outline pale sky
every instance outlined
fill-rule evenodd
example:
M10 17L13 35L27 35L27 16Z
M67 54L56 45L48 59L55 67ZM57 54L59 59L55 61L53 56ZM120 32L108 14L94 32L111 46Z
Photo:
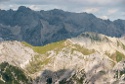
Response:
M61 9L65 11L74 12L79 12L77 13L84 12L91 13L100 18L104 19L108 19L112 20L121 19L125 20L125 0L0 0L0 9L5 10L12 9L17 10L19 6L25 6L31 8L31 9L39 11L40 10L49 10L57 8L55 9Z

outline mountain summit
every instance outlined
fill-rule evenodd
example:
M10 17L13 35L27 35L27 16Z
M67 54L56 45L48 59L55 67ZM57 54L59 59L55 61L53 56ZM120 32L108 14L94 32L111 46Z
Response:
M0 10L0 33L1 31L0 38L1 38L5 40L12 40L25 41L33 45L38 45L36 46L43 45L61 40L63 40L69 38L74 37L78 35L83 32L95 32L104 34L110 36L120 37L120 36L124 35L125 25L125 21L123 20L118 20L111 22L113 21L107 20L103 20L96 17L92 14L84 13L78 13L64 12L66 11L56 9L48 11L42 11L44 10L38 11L34 11L29 8L22 6L20 7L19 7L17 11L10 10L4 11L6 10Z

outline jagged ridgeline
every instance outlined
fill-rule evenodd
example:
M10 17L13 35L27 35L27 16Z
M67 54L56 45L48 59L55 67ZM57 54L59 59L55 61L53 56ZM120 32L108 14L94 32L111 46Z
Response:
M44 10L39 11L35 11L23 6L20 6L17 11L11 10L0 10L0 38L2 38L4 40L12 40L25 41L33 45L40 46L40 45L44 45L50 43L55 42L69 38L74 37L84 32L96 32L104 34L110 36L120 37L120 36L124 35L125 31L125 21L123 20L117 20L113 21L107 20L103 20L96 17L92 14L84 13L76 13L68 12L61 10L56 9L48 11L42 11Z
M48 83L59 84L93 84L91 83L100 84L108 83L112 84L115 83L119 84L121 83L125 83L124 77L125 79L125 61L124 63L125 57L125 37L118 38L114 37L110 37L102 34L87 32L76 37L61 41L56 42L42 46L34 46L29 44L25 42L11 41L6 41L0 42L0 55L1 63L5 63L3 62L6 61L5 64L9 66L18 67L19 71L21 70L21 72L26 80L22 82L29 82L30 78L33 80L32 84L44 84ZM5 81L7 79L1 78L1 82ZM16 78L20 77L17 73ZM12 74L7 72L7 77L9 75L8 74ZM13 72L12 70L12 73L16 73L15 71ZM17 79L13 79L14 82ZM20 79L21 81L24 79Z
M6 62L2 62L0 65L0 84L31 84L32 83L32 79L25 74L22 69L17 67L17 66L10 65L10 64Z

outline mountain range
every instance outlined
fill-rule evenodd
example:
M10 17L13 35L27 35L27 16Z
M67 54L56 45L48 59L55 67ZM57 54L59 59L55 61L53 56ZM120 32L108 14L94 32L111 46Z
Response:
M0 10L0 84L124 84L125 82L125 24L125 20L120 20L120 19L113 21L100 19L92 14L83 12L84 13L79 13L69 12L57 9L45 11L44 10L38 11L31 10L30 8L24 6L20 6L17 10Z
M33 45L38 46L39 46L62 40L66 40L64 39L75 37L84 32L95 32L104 34L109 36L116 37L120 37L124 35L125 31L125 20L120 20L120 19L113 21L107 20L103 20L99 18L98 18L92 14L84 13L77 13L69 12L57 9L47 11L41 10L42 11L37 11L31 10L31 9L24 6L21 6L15 11L11 9L9 10L0 10L0 40L4 40L6 41L11 40L25 41Z
M117 37L111 37L101 34L89 32L85 32L80 35L79 36L64 40L45 45L46 46L33 46L25 42L13 41L6 41L0 42L0 60L1 58L0 65L1 70L0 79L0 83L10 84L14 83L18 84L46 84L46 82L54 84L106 84L120 84L125 83L125 60L124 62L125 56L125 37L115 38Z

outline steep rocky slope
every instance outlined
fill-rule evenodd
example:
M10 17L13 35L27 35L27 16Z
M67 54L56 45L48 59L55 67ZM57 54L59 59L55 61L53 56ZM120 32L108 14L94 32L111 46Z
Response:
M114 36L119 37L125 34L125 20L119 20L113 21L107 20L103 20L96 17L92 14L84 13L74 13L68 12L61 10L56 9L48 11L42 11L44 10L38 11L34 11L26 7L22 6L17 9L19 10L13 11L15 10L10 10L4 11L6 10L0 10L0 37L4 39L5 40L12 40L25 41L33 45L38 45L36 46L48 44L49 43L67 39L67 38L74 37L78 35L83 32L96 32L104 34L110 36Z
M124 78L125 78L124 73L125 75L125 61L124 63L125 57L125 37L119 38L114 37L110 37L100 34L87 32L82 34L77 37L57 42L43 46L33 46L27 43L23 42L22 43L14 41L15 42L4 42L0 43L0 46L10 45L5 47L4 48L1 53L2 60L5 61L4 59L8 59L7 62L11 64L21 68L25 73L26 75L31 77L34 81L31 83L36 84L46 84L46 82L52 82L55 84L94 84L92 83L99 84L114 84L125 83ZM13 59L16 55L16 60L11 60L11 59L12 54L13 55ZM5 50L11 54L5 55L4 53ZM17 51L19 50L24 53L23 55ZM18 56L17 54L12 53L18 53ZM24 60L20 60L20 59L20 58ZM15 63L19 63L18 65Z
M30 61L33 55L34 57L35 53L33 50L22 45L22 43L16 41L10 42L12 41L6 41L4 42L0 42L0 61L1 59L0 63L4 62L5 61L9 62L10 64L18 66L23 68L29 61L29 59Z
M121 79L121 75L122 77L124 73L124 68L125 50L124 52L125 46L125 42L124 37L119 39L106 36L101 34L93 33L84 33L79 36L78 37L66 40L67 41L58 42L55 44L46 45L46 47L49 47L53 49L51 50L50 50L43 54L44 55L48 57L48 59L50 59L48 63L41 67L40 71L41 73L41 69L43 70L41 75L39 79L39 83L45 83L47 78L52 78L54 82L58 84L59 83L61 84L61 82L65 81L65 83L70 84L82 84L83 82L86 83L93 84L91 83L100 84L108 83L121 82L125 82ZM33 67L33 64L28 64L30 65L26 68ZM39 69L34 67L34 68L38 73ZM36 64L35 61L31 62L32 63ZM36 75L37 73L33 71L35 73L31 73ZM52 47L55 45L54 50ZM120 64L121 66L117 65ZM82 74L79 73L82 72Z

